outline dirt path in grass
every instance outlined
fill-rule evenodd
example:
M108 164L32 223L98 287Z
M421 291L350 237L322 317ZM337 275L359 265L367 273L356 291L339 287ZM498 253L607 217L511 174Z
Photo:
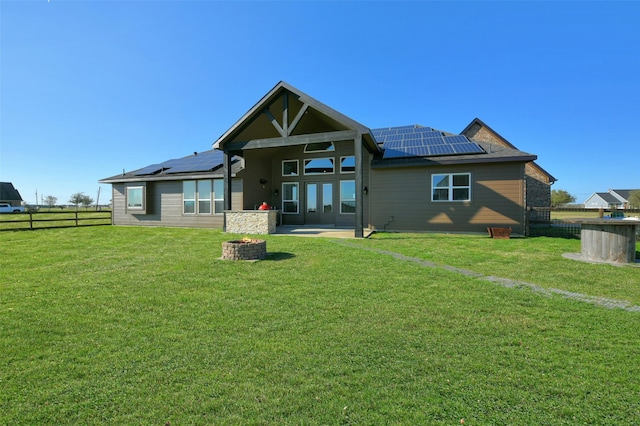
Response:
M509 288L528 288L533 291L547 295L559 295L566 298L583 302L611 309L621 309L633 312L640 312L640 306L634 305L627 301L587 295L554 288L545 288L531 283L487 275L464 269L446 265L441 265L422 259L408 256L387 250L365 247L352 243L347 240L333 240L333 242L355 248L390 256L399 260L412 262L420 265L424 267L437 268L486 281Z

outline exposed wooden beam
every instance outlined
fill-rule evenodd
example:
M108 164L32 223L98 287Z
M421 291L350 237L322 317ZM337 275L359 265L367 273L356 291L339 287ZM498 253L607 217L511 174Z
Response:
M295 129L299 122L306 112L309 106L309 104L305 103L294 119L291 124L288 128L288 135L292 135L291 134Z
M280 134L281 136L286 137L287 135L284 131L268 108L264 109L265 116L266 114L272 124Z
M291 134L290 133L288 129L289 125L288 120L288 92L285 91L283 95L283 117L282 122L283 136L288 136Z
M348 140L353 140L360 134L354 130L341 131L303 135L276 138L258 139L247 141L241 141L224 144L224 148L225 152L234 151L238 151L252 149L269 148L293 145L299 145L312 143L329 142L334 142Z

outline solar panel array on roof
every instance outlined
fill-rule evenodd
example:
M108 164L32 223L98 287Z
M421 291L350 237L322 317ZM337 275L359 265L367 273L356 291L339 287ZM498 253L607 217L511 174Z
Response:
M372 130L372 134L378 143L381 143L384 150L383 158L387 159L391 158L422 157L484 153L483 149L463 135L446 135L442 132L429 127L423 127L418 125L376 129Z
M135 172L136 176L157 174L158 172L163 171L168 174L192 172L202 172L214 170L222 165L223 159L223 152L216 150L211 150L178 159L174 159L161 163L148 166Z

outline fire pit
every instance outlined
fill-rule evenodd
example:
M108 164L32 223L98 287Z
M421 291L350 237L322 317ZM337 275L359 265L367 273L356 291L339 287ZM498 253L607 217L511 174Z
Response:
M222 244L222 260L259 260L267 258L266 245L266 240L244 238L243 239L224 242Z

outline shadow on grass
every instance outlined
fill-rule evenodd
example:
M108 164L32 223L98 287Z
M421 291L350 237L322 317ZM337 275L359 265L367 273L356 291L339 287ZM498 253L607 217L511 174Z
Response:
M287 260L295 257L295 255L291 253L283 252L268 252L265 261L276 261Z

